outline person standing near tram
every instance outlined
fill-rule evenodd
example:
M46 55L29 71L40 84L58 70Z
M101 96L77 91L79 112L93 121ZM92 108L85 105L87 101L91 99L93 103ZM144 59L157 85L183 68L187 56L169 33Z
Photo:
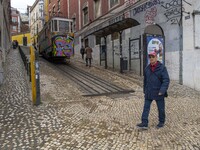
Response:
M93 51L91 47L87 46L85 49L86 57L86 66L88 66L88 60L89 62L89 67L91 67L92 53Z

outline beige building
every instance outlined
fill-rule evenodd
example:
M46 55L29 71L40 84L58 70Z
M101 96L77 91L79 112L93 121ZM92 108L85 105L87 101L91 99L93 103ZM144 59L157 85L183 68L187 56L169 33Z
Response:
M30 30L32 43L37 45L38 41L37 38L38 34L42 29L44 25L44 4L43 0L36 0L32 7L31 6L30 13Z
M4 1L6 0L2 1L1 0L0 7L0 85L2 84L4 76L4 68L3 70L6 60L6 56L8 53L11 47L10 25L11 13L10 0Z

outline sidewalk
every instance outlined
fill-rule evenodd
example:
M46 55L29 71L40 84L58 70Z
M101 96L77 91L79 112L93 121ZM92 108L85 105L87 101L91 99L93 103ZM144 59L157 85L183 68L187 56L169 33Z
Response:
M44 106L38 107L33 106L31 101L29 88L27 83L28 83L25 70L18 50L15 49L10 52L7 59L6 66L6 77L4 84L0 88L0 150L9 150L14 149L18 150L25 149L40 149L41 145L43 145L47 136L49 135L49 132L53 132L59 129L60 121L54 113L48 111L51 111ZM48 119L48 127L44 127L43 124Z
M32 105L29 87L23 64L18 51L13 49L9 54L6 64L6 78L5 82L0 88L0 150L7 150L12 149L21 150L47 150L51 149L66 150L173 150L177 149L184 150L200 150L200 97L198 92L175 83L171 83L169 92L169 96L166 100L166 111L167 119L166 126L162 129L157 130L155 127L157 123L157 110L156 105L153 101L149 119L150 120L149 127L147 131L136 130L135 125L140 121L143 105L143 93L140 84L143 81L134 82L133 77L103 69L99 67L85 67L86 64L71 60L73 64L91 73L102 77L119 85L135 89L137 91L131 94L91 97L82 97L79 89L62 74L51 67L51 65L41 61L40 66L41 94L41 98L42 104L37 107Z

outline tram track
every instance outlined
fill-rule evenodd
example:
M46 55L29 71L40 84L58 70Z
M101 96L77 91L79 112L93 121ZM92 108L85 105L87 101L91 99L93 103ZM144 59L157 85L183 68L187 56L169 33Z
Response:
M65 65L67 64L61 64L51 63L51 65L58 70L64 73L64 75L76 84L80 89L83 94L83 96L96 96L105 95L116 94L120 94L134 92L134 90L129 89L125 89L116 85L111 82L105 80L101 78L87 72L71 64Z

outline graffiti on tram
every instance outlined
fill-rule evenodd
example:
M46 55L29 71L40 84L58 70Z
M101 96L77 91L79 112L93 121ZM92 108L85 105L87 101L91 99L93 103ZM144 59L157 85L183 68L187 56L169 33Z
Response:
M60 35L53 37L53 55L56 56L66 56L70 55L69 56L73 54L74 41L74 37L73 34L69 34L66 36L62 36Z

